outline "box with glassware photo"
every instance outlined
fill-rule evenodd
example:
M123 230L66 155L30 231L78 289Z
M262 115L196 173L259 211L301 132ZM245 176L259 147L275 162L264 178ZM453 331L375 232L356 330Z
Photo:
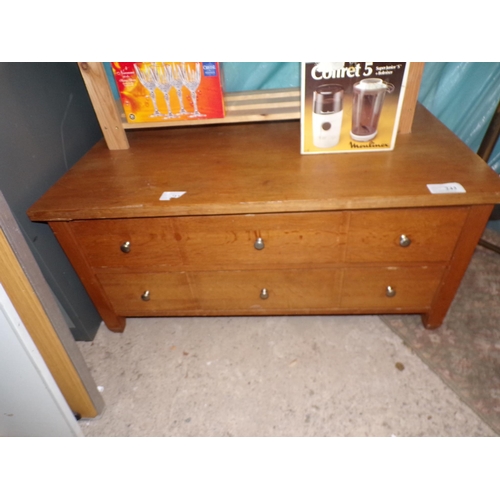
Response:
M222 82L219 63L215 62L112 62L111 66L126 118L129 123L178 121L185 120L199 120L224 117L224 104Z
M402 107L410 63L400 62L307 62L301 64L301 154L310 154L358 152L389 151L394 149Z

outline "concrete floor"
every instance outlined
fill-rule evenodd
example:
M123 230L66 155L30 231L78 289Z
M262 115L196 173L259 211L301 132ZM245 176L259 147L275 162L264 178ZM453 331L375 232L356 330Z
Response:
M128 319L125 333L111 333L102 324L93 343L77 342L98 386L102 386L106 409L97 419L79 421L85 436L496 436L494 432L467 406L376 316L301 316L293 317L165 318Z

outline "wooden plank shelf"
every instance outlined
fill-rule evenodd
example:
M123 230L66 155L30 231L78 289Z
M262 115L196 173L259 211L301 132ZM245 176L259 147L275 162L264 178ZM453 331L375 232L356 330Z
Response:
M194 120L157 122L147 123L128 123L122 113L122 123L124 128L128 130L138 129L189 126L195 126L215 124L249 122L291 120L300 119L300 90L296 88L272 90L226 93L224 97L226 114L225 118Z

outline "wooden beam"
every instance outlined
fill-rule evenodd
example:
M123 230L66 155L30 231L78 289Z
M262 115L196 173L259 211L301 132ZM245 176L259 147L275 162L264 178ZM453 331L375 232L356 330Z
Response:
M410 133L412 130L412 126L420 88L421 80L424 71L425 63L421 62L411 62L408 77L399 126L398 133L403 134Z
M107 145L110 150L128 149L129 145L119 112L115 104L114 99L103 64L99 62L79 62L79 67L104 136Z

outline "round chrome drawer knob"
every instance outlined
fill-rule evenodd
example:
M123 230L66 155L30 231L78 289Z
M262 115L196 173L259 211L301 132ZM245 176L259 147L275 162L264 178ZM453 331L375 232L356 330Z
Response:
M394 297L396 295L396 291L390 286L387 286L386 291L386 296L390 298Z
M121 251L124 253L129 253L131 250L131 242L129 241L125 241L120 247Z
M403 233L400 237L399 243L401 247L408 247L411 243L411 239L405 235Z
M265 288L263 288L260 293L260 298L264 300L269 298L269 293L267 289Z
M150 294L149 290L147 290L141 295L141 299L144 301L149 301L150 299Z
M260 238L257 238L254 244L254 248L258 250L260 250L264 249L265 245L263 239L259 237Z

